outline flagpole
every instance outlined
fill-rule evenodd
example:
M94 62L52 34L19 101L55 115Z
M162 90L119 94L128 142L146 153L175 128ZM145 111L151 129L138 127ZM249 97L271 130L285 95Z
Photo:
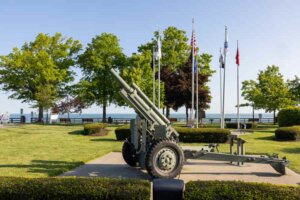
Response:
M161 76L160 78L161 72L160 64L161 54L161 44L160 35L158 32L157 45L157 55L156 55L158 62L158 109L160 109L160 104L161 88L160 90L161 86Z
M160 74L160 56L158 59L158 109L160 109L160 85L161 81Z
M191 117L192 127L194 123L194 89L195 91L194 86L194 81L195 83L194 76L194 17L192 20L192 98L191 113Z
M196 128L198 128L199 118L199 112L198 97L198 91L199 93L198 88L198 75L199 71L198 70L198 65L196 68L197 72L196 70Z
M223 130L225 127L225 86L226 80L225 82L226 74L226 62L227 50L227 46L225 45L228 45L227 36L227 26L225 26L225 36L224 51L224 66L223 81L223 99L222 114L222 119L223 117L222 122L223 122L222 126Z
M220 67L219 65L220 71L220 123L221 129L223 125L222 126L223 121L223 117L222 112L223 112L222 107L223 107L222 104L223 103L222 98L222 68L223 62L221 48L220 49L220 58L219 62L221 63L219 63Z
M239 111L240 107L239 98L240 94L239 96L239 89L240 91L239 86L239 45L237 40L237 63L236 62L237 66L237 128L239 131L240 127L240 115Z
M152 65L153 68L153 102L152 102L155 106L155 48L153 45L153 51L152 55L153 63L152 62L153 66Z

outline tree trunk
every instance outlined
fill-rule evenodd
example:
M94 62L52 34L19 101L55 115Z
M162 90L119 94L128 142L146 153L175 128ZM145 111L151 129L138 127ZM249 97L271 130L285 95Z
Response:
M102 122L105 123L106 123L106 110L107 104L106 106L106 101L104 101L103 104L103 111Z
M253 105L252 107L253 108L252 113L252 123L254 123L255 114L255 110Z
M276 118L276 110L274 110L273 115L273 124L275 125L277 121Z
M170 107L168 105L166 108L166 117L169 118L170 118Z
M188 118L189 116L188 111L188 107L186 105L186 124L188 124Z
M38 114L39 112L38 117L38 122L43 122L43 108L44 107L40 106L38 108Z
M165 115L165 107L162 108L163 112L163 115Z

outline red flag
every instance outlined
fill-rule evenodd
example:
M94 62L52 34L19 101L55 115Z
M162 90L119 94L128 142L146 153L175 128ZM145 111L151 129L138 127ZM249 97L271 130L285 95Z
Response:
M237 46L236 59L236 63L239 67L240 63L239 52L239 48Z

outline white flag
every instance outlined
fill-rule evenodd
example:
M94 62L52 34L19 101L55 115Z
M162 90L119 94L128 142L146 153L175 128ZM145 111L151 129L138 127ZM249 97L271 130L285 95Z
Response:
M157 41L157 45L156 60L162 59L161 58L162 54L161 53L161 43L160 38L158 35Z

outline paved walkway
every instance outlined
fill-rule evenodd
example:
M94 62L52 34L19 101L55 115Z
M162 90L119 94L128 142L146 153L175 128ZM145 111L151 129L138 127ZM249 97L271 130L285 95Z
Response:
M191 180L237 180L251 182L266 182L276 184L281 184L300 185L300 175L289 169L287 169L287 175L282 176L275 171L269 164L256 164L250 163L240 166L232 165L224 162L214 161L188 160L183 169L179 178L187 182ZM119 177L126 178L134 178L150 180L150 178L146 171L131 167L130 167L124 163L121 153L112 152L104 156L91 161L86 164L72 170L61 175L62 176L74 176L97 177L108 177L115 178Z

